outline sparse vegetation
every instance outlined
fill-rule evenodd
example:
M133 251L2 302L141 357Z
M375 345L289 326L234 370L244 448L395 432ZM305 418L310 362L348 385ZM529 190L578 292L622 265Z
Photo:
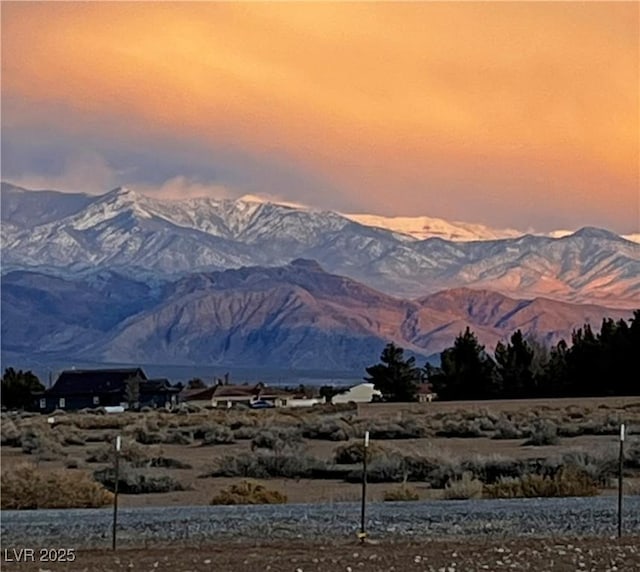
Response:
M419 494L414 488L404 483L401 485L385 490L383 494L383 500L386 502L413 501L419 500Z
M467 471L462 474L461 477L450 481L445 487L443 497L448 500L463 500L477 498L481 498L483 493L483 482L475 478L471 472Z
M546 446L555 445L559 442L557 426L552 422L545 420L537 421L530 433L528 438L523 445L528 446Z
M151 470L141 469L124 465L120 467L118 478L118 488L120 493L127 494L149 494L185 490L185 487L175 478L167 474L159 474ZM104 468L94 472L94 478L106 488L110 491L115 491L115 470L112 468Z
M2 472L1 481L2 494L1 499L1 509L6 510L17 510L47 508L97 508L110 504L113 496L106 489L83 472L71 470L44 471L31 464L24 464Z
M593 496L598 494L599 490L596 482L585 472L575 467L570 466L560 469L554 476L548 476L536 474L528 474L518 478L501 478L494 484L484 486L484 495L491 498L545 497Z
M571 468L588 479L581 490L596 491L614 486L617 472L617 447L612 445L621 422L626 422L630 434L625 445L625 481L633 483L640 478L640 441L636 435L640 425L640 400L628 398L619 400L580 400L574 403L549 401L527 404L516 401L509 404L482 403L466 408L450 403L372 405L357 411L329 405L301 410L201 410L193 412L154 410L106 415L97 410L56 414L56 424L48 425L46 416L22 411L2 412L3 468L31 458L49 470L62 468L96 477L112 488L115 437L122 435L121 465L122 469L121 490L124 494L144 494L163 491L176 491L176 497L195 474L209 479L189 484L210 499L218 478L281 479L311 479L315 482L293 484L295 501L358 497L356 489L362 478L362 435L370 430L368 477L375 499L382 500L386 493L421 484L424 498L462 497L466 481L482 484L485 496L584 494L562 471ZM527 439L547 446L515 449ZM206 447L195 446L211 441ZM517 439L517 443L500 440Z
M215 505L237 505L248 504L252 505L259 504L283 504L287 502L287 496L279 491L267 488L263 485L249 481L243 481L237 484L234 484L221 491L212 498L210 504Z

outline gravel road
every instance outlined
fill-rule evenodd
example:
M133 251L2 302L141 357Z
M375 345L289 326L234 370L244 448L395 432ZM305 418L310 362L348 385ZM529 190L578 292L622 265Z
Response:
M404 503L377 503L367 506L367 529L371 539L402 539L478 537L489 539L521 537L609 537L616 534L616 497L576 498L408 502ZM274 540L287 540L317 538L353 538L359 527L360 507L358 503L338 503L330 505L291 505L120 509L118 515L118 544L123 547L141 546L168 542L193 543L242 538L264 538ZM108 509L3 511L1 515L2 548L18 546L72 546L76 548L98 548L110 546L111 538L112 510ZM640 496L624 498L624 534L640 536Z

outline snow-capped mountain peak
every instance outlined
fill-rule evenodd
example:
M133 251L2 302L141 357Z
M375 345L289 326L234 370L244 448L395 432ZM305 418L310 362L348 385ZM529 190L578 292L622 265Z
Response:
M159 200L122 187L100 196L70 195L48 191L28 191L2 186L2 244L3 270L45 268L63 275L117 269L156 279L188 273L259 265L264 266L283 265L297 258L317 260L328 271L347 276L394 295L416 297L452 287L488 288L505 294L526 297L543 296L573 302L595 302L618 307L640 306L640 246L602 229L586 228L561 238L527 235L508 228L500 232L481 225L454 223L427 217L381 217L343 214L284 205L248 197L241 200L203 198L183 200Z

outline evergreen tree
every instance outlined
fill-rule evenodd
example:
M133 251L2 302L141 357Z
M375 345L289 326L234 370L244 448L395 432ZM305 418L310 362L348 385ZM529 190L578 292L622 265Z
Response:
M532 369L532 364L534 355L532 349L524 338L521 331L517 330L512 335L509 343L505 344L498 342L495 351L495 360L500 381L500 396L504 398L523 398L535 395L534 377Z
M484 346L480 345L474 333L467 327L464 333L459 334L455 341L454 346L445 350L441 354L441 365L438 369L427 365L425 369L427 376L439 398L444 399L488 399L494 397L499 397L499 387L495 364L491 357L487 355Z
M419 384L421 380L421 370L415 366L415 357L404 358L404 349L390 342L381 353L380 363L367 368L366 371L369 376L364 378L368 382L373 383L375 388L379 390L385 399L391 401L415 401Z
M190 379L187 384L187 389L191 390L202 389L206 389L207 387L206 383L200 378L196 377L191 379Z
M31 371L14 370L12 367L6 369L1 380L1 389L0 393L2 406L10 409L27 408L31 406L33 399L32 393L44 391L45 387L41 383L36 375Z

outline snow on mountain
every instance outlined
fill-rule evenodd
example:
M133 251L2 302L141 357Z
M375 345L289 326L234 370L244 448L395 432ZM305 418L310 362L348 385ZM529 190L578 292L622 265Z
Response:
M441 238L445 240L456 241L494 240L504 238L512 238L520 236L524 233L514 229L495 229L479 224L456 222L451 222L441 219L424 216L414 217L390 217L362 214L343 214L349 219L364 225L389 230L421 240L429 238Z
M487 288L518 297L540 296L579 303L597 303L627 309L640 306L640 246L605 230L587 228L560 238L519 234L512 230L496 231L487 227L427 219L384 219L369 216L355 221L352 216L267 202L253 196L237 200L203 198L171 201L155 199L122 187L100 196L70 195L48 191L29 191L2 185L2 246L3 272L18 269L37 269L65 276L111 270L130 273L146 280L180 276L193 272L261 265L283 265L296 258L316 259L328 271L351 277L392 295L417 297L448 288L468 287ZM421 240L409 235L418 220L423 232L432 231L450 238L433 237ZM402 220L393 229L377 228L386 220ZM494 238L502 232L509 234L509 238Z

